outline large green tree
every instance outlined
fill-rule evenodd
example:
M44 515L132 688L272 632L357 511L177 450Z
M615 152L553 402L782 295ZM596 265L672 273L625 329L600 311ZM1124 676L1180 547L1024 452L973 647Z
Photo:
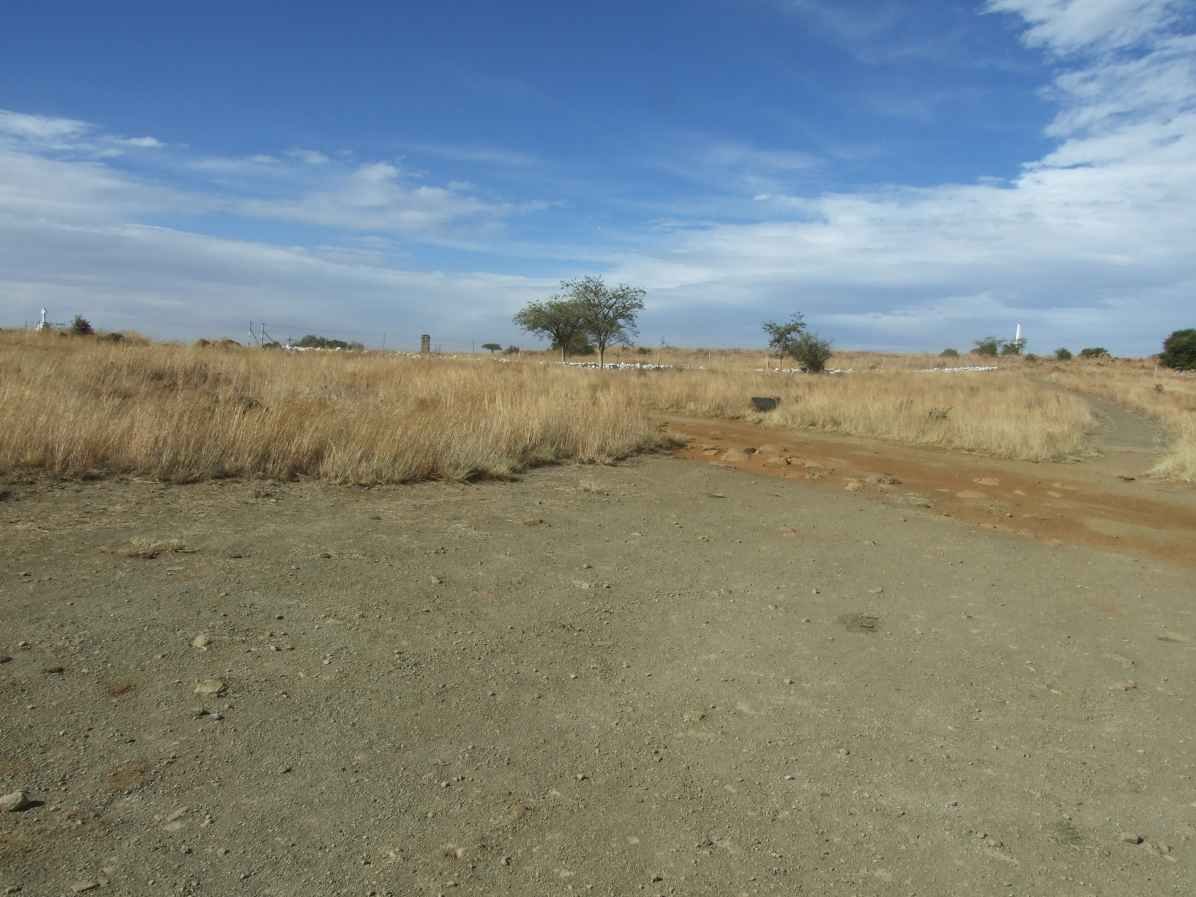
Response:
M579 337L583 339L586 332L582 307L572 298L557 296L546 300L530 302L513 317L514 323L527 332L550 340L554 346L560 348L562 361L566 359L569 348L577 343Z
M785 322L766 321L762 323L762 328L769 338L769 349L778 356L778 363L782 365L785 357L794 354L798 341L806 327L803 315L795 313Z
M609 288L601 277L588 276L575 280L562 282L562 288L580 310L583 331L598 351L600 367L604 366L605 351L611 344L629 344L638 333L637 327L638 313L644 309L645 290L624 284Z

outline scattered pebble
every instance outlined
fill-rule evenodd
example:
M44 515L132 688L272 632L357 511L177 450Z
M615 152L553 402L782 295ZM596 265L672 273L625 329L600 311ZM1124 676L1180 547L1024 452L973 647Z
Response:
M226 683L218 679L205 679L197 683L194 689L195 694L206 696L221 696L227 691L227 687Z
M5 795L0 796L0 811L5 812L20 812L35 806L36 802L30 799L26 791L22 790L18 790Z
M1141 834L1133 833L1124 833L1119 836L1121 841L1129 844L1138 845L1143 843L1145 839Z
M211 645L211 639L209 635L205 633L199 633L191 640L191 646L200 649L205 649Z
M71 889L73 893L83 893L98 889L100 886L99 882L92 880L77 882L71 885Z

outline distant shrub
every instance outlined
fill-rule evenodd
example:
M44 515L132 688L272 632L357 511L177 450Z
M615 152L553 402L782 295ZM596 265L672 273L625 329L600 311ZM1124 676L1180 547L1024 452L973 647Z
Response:
M70 327L70 332L75 335L80 336L94 335L94 329L91 323L86 319L80 315L75 315Z
M1060 348L1055 351L1054 356L1057 361L1070 361L1073 357L1071 351L1066 348Z
M1112 357L1106 348L1100 347L1087 347L1080 350L1079 357L1086 359L1098 359Z
M1013 340L1002 342L1000 346L1000 355L1005 356L1018 356L1022 354L1025 345L1025 341L1020 339Z
M1184 329L1175 331L1164 341L1163 350L1160 356L1160 363L1166 367L1178 370L1196 370L1196 329Z
M116 343L122 343L125 339L125 335L120 332L109 332L102 335L100 339L107 342Z
M949 358L958 358L960 354L957 349L951 348L946 348L940 353L940 357Z
M1036 363L1041 360L1039 356L1033 353L1029 353L1024 356L1024 360L1029 363Z
M638 346L636 349L637 354L642 355L647 355L651 354L651 348L644 346Z
M981 356L994 357L998 355L1000 348L1000 342L996 337L990 336L975 341L974 346L974 353Z
M504 354L511 355L515 354L519 354L520 350L519 346L512 345L508 345L504 351Z
M824 371L827 363L833 354L830 341L822 339L807 331L799 335L790 350L793 357L804 370L809 373L820 373Z

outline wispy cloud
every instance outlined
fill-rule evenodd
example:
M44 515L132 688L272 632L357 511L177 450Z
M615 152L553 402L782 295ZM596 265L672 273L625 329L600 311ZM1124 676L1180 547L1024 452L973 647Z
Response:
M43 116L0 109L0 135L36 144L55 145L80 138L90 130L91 126L85 122L73 119Z
M287 151L288 156L309 165L324 165L331 161L330 157L324 153L317 150L302 148L294 148Z
M1041 47L1058 54L1072 53L1083 50L1115 50L1137 45L1163 34L1179 22L1186 0L989 0L985 9L992 13L1010 13L1020 16L1028 26L1022 33L1022 39L1028 46Z
M295 198L248 199L240 204L239 209L246 215L297 221L349 230L376 231L393 231L406 234L440 232L453 223L468 222L475 226L495 222L519 209L511 204L486 201L463 190L410 183L404 179L398 166L386 161L362 165L326 184Z
M518 150L500 147L412 142L402 143L403 149L414 154L455 161L488 165L522 168L543 164L536 155Z

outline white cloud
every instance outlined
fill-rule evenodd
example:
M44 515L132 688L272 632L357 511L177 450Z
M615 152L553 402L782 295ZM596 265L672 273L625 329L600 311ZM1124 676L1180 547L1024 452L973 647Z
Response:
M248 174L255 175L265 173L272 169L282 172L280 158L267 154L257 154L247 157L226 157L222 156L204 157L189 160L185 163L187 167L198 171L216 174Z
M151 136L144 136L132 138L112 138L113 142L123 146L134 148L153 149L160 149L166 146L163 142Z
M449 349L465 348L471 340L515 336L508 319L525 301L550 291L557 281L496 274L414 271L342 251L327 253L136 225L88 224L67 225L42 221L18 221L0 214L0 271L10 272L1 282L0 307L10 322L32 315L44 304L54 319L66 320L75 313L87 314L97 325L115 329L131 328L155 335L191 339L206 335L243 338L250 319L267 322L277 339L317 331L378 345L383 330L388 331L388 345L416 347L420 333L428 332Z
M376 162L362 165L298 197L247 199L238 206L241 213L256 217L290 220L349 230L431 234L442 233L452 224L468 224L471 229L493 224L521 209L513 204L486 201L464 190L408 182L395 164L387 162Z
M15 138L32 143L55 145L61 143L78 139L87 133L92 127L88 124L78 120L21 113L9 110L0 109L0 136Z
M406 142L403 147L412 153L463 162L497 166L526 167L539 164L540 160L532 154L503 147Z
M420 271L401 266L403 246L384 236L358 236L311 248L279 246L143 225L141 221L195 213L239 214L308 222L338 231L378 231L417 239L449 238L525 210L527 205L483 201L468 193L468 184L453 189L406 181L391 162L346 168L339 162L313 166L307 160L263 154L244 157L175 158L175 163L198 175L216 178L272 172L271 196L246 196L213 183L198 190L183 190L134 175L103 158L60 157L61 138L83 136L101 152L119 152L119 140L89 127L53 128L37 115L6 118L9 130L38 136L38 144L0 145L0 317L6 325L23 320L45 304L58 319L85 312L104 327L138 329L159 336L239 335L249 317L275 322L277 335L313 329L377 343L379 321L391 330L391 346L430 330L443 345L459 347L473 338L515 337L509 316L525 301L550 289L556 281L497 274Z
M1184 5L1183 0L989 0L987 7L988 12L1017 14L1030 26L1023 31L1023 40L1028 46L1041 47L1062 54L1091 49L1110 50L1128 47L1155 37L1175 24Z
M785 172L806 170L819 164L818 156L805 152L792 150L762 149L739 142L724 141L714 143L704 148L701 153L703 161L708 164L723 167L752 169L770 172Z
M287 151L287 155L309 165L324 165L330 161L330 157L322 152L316 150L300 148L294 148Z

